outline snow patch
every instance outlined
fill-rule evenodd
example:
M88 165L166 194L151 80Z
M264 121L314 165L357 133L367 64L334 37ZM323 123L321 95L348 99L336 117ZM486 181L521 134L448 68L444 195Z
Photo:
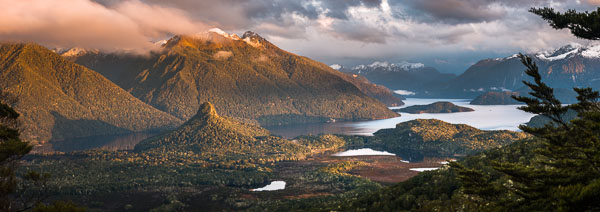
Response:
M576 56L581 56L585 58L594 59L600 59L600 43L594 43L584 46L578 43L569 43L569 44L554 50L550 51L544 51L533 54L537 59L548 61L555 61L564 59ZM492 60L501 61L513 59L518 57L518 54L514 54L508 57L502 58L496 58Z
M596 44L588 47L581 53L583 57L590 58L600 58L600 44Z
M331 68L336 70L340 70L342 67L342 66L338 64L337 64L330 65Z
M78 47L73 47L75 48L71 48L61 53L60 55L64 57L76 56L84 54L90 52L90 50ZM96 51L98 50L93 50Z
M570 51L565 53L554 56L551 54L546 53L548 52L540 53L535 57L539 57L537 58L544 60L552 61L565 59L567 56L577 53L580 49L574 49Z
M259 41L255 39L251 39L250 37L247 37L243 39L243 41L252 46L257 48L262 46Z

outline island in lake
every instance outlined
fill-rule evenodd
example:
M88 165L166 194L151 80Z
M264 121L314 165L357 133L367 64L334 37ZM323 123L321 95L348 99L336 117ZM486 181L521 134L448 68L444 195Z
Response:
M474 111L473 109L465 107L458 106L450 102L444 101L438 101L440 102L435 102L431 104L425 105L417 105L406 107L407 108L395 109L392 111L397 112L404 112L413 114L432 113L445 113L466 112L470 112Z

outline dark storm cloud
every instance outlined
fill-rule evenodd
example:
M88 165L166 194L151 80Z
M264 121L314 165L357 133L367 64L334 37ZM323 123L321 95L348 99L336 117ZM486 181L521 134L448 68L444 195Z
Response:
M405 8L406 15L414 19L424 22L438 22L450 24L477 23L504 19L508 8L519 8L525 11L530 7L541 6L548 6L553 3L569 2L566 0L557 0L553 1L549 0L392 0L389 4Z
M448 23L468 23L488 21L496 20L502 18L506 13L500 8L492 8L488 2L471 0L472 1L458 0L410 0L412 1L407 1L408 5L418 11L423 16L424 20L437 21Z
M193 16L204 21L209 22L217 23L225 27L246 27L257 21L275 23L286 24L282 16L286 14L296 13L312 20L316 19L321 15L337 19L348 20L347 12L348 8L358 6L364 6L370 8L380 7L381 0L330 0L314 1L322 8L318 8L312 4L313 0L200 0L172 0L168 1L160 0L142 0L146 3L172 7L187 11ZM107 6L118 4L125 0L93 0Z
M524 34L534 33L548 28L547 23L526 11L530 7L551 6L561 10L572 8L580 10L594 9L600 4L600 0L386 0L168 0L30 0L26 1L0 0L5 5L9 5L0 15L0 39L38 42L52 46L76 46L103 49L119 48L132 49L148 49L155 48L148 41L167 37L174 34L196 33L216 26L229 32L236 31L253 30L270 39L289 40L295 45L301 40L313 42L333 37L339 46L330 48L339 49L349 43L358 43L365 46L397 43L476 46L486 46L490 36L504 36L506 40L517 40L515 30ZM556 38L548 37L537 43L541 46ZM520 40L518 45L529 44Z

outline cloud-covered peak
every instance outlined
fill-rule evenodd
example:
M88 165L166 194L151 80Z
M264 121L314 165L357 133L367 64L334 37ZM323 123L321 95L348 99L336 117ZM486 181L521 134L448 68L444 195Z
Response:
M442 67L467 67L478 59L494 57L514 52L533 52L561 46L576 39L566 30L557 31L548 26L546 22L526 10L532 7L549 6L558 9L595 10L599 4L591 0L572 1L566 0L372 0L206 0L199 1L189 0L30 0L26 1L0 0L0 4L7 5L0 14L0 40L36 42L52 48L56 47L67 48L78 47L98 49L105 51L124 51L145 52L161 47L151 42L175 35L192 35L197 32L204 32L216 26L213 32L237 40L238 36L225 32L240 32L251 30L259 33L283 49L329 63L358 64L376 60L400 61L404 60L415 61L447 61ZM464 71L460 69L447 71Z

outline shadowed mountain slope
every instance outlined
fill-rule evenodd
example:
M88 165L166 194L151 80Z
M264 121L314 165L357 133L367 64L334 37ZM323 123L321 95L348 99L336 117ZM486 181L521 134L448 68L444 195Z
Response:
M356 86L341 77L342 73L332 69L326 65L282 50L254 33L248 32L241 38L227 34L210 31L188 36L176 36L162 46L162 51L145 57L129 55L106 54L91 52L69 58L78 63L93 69L110 79L141 100L186 121L193 116L201 102L211 101L224 115L249 120L257 120L264 125L274 125L305 122L324 122L332 119L347 120L363 120L388 118L397 116L382 103L366 95Z
M13 105L16 111L21 114L20 120L23 139L40 141L59 140L69 138L124 133L134 131L159 130L177 127L183 121L144 103L99 74L84 67L64 59L59 55L39 45L29 44L1 43L0 48L0 90L6 95L12 97L15 101Z

